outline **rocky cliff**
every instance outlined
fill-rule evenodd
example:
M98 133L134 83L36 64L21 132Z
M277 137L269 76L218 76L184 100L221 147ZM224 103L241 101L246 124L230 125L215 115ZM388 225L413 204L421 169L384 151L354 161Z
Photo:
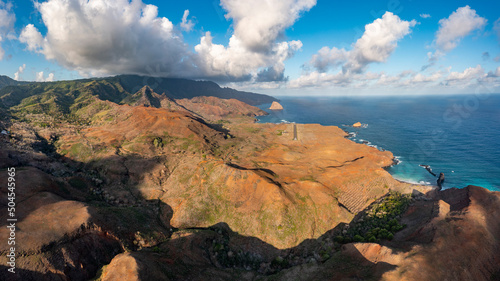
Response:
M279 103L277 101L273 101L269 109L272 110L283 110L283 106Z

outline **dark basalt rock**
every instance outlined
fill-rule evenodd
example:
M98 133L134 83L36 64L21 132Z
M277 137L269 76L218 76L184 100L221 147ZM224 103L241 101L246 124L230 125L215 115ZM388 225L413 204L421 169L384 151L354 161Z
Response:
M424 168L431 174L434 176L437 176L435 173L434 174L430 166L431 165L426 165L420 164L422 165L418 165Z
M442 189L442 185L445 180L445 178L444 173L440 173L438 180L437 179L438 190L441 190Z

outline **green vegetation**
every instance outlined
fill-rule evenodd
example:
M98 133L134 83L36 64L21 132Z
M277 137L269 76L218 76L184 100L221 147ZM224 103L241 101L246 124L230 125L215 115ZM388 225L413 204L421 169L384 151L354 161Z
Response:
M162 78L160 82L157 78L131 75L121 75L116 77L84 79L69 81L43 82L19 82L6 77L0 77L0 111L9 110L12 117L27 121L38 121L24 118L28 114L42 114L53 117L58 121L84 125L100 111L106 106L104 101L110 101L117 104L132 104L142 95L136 95L137 91L145 85L149 85L156 93L168 92L172 98L190 98L201 95L214 96L221 98L235 98L252 105L271 102L275 99L269 96L246 92L242 92L227 88L222 88L213 82L205 81L193 81L181 79ZM225 124L230 122L226 120L218 120L215 124ZM251 132L257 129L251 128ZM1 119L4 114L0 114ZM73 117L67 119L69 115Z
M405 226L400 224L398 220L401 215L406 211L410 203L411 195L404 195L397 192L390 192L388 195L381 199L381 201L372 205L368 211L363 215L356 222L352 223L346 233L336 236L335 241L339 243L362 242L378 242L382 239L392 240L395 233L403 229Z
M91 156L93 152L91 148L81 143L74 143L70 148L69 152L62 150L60 154L64 155L68 153L72 156L70 157L76 158L81 160L85 160Z
M82 179L74 177L75 178L71 178L68 182L72 187L77 189L80 190L85 190L87 187L87 185Z
M106 100L118 103L130 94L123 89L119 82L119 79L109 78L93 80L89 79L70 81L62 81L42 83L31 83L22 85L5 87L0 90L0 103L10 110L13 116L24 120L26 115L31 114L40 114L52 117L61 122L65 122L80 125L88 125L89 118L108 107L102 100ZM27 117L26 121L37 121Z
M288 260L281 257L281 256L277 256L271 263L271 268L279 268L277 269L285 268L289 267L289 262Z
M30 82L18 81L14 80L7 76L0 75L0 89L4 87L9 86L21 85L29 83Z
M193 152L201 154L204 152L203 145L199 140L195 139L194 133L190 135L186 138L183 138L169 135L169 132L164 132L161 136L149 135L139 137L134 141L146 144L152 144L155 148L160 149L165 148L169 149L178 150L182 152Z
M101 281L103 277L102 275L105 270L106 269L108 265L105 265L103 266L97 271L96 276L92 279L89 281Z
M243 128L249 133L255 134L256 133L260 132L261 130L260 128L248 127Z
M225 145L214 147L212 149L212 154L217 157L221 157L229 154L229 152L233 150L231 149L237 145L237 141L228 141L223 144Z
M217 124L227 124L232 123L228 120L222 119L218 120L214 123Z
M69 196L70 192L65 186L62 182L56 181L58 182L56 182L60 190L66 194L68 194Z
M301 181L306 181L317 182L317 180L313 177L315 176L309 175L305 176L304 176L298 179Z
M162 138L160 137L155 137L153 140L153 145L157 148L163 148L164 144Z

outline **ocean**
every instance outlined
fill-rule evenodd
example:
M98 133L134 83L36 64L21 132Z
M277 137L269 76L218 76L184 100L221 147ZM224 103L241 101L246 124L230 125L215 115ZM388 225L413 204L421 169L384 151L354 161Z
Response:
M280 103L284 107L283 111L268 111L270 104L258 106L271 114L259 118L259 122L266 123L294 122L299 123L318 123L324 125L334 125L354 134L351 139L356 142L391 151L400 163L386 169L397 179L414 183L436 185L437 177L420 165L428 165L431 171L438 176L442 171L445 175L444 189L454 187L462 188L468 185L477 185L495 191L500 191L500 94L469 94L471 95L435 96L413 96L398 97L394 96L360 97L279 97ZM356 129L350 125L360 121L364 126Z

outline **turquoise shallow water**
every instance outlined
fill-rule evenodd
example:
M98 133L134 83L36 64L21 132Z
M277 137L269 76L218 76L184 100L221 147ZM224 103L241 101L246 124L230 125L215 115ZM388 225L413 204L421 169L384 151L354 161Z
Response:
M461 188L470 184L482 186L488 189L500 191L500 94L479 95L401 97L279 97L284 111L273 111L267 110L270 104L259 106L271 114L260 118L260 122L278 123L283 121L301 123L318 123L324 125L334 125L357 134L352 139L357 142L363 142L392 152L402 162L387 169L395 178L406 181L436 185L436 178L419 165L429 165L435 174L444 173L446 178L443 188L457 187ZM364 128L355 128L348 126L358 121L368 125Z

